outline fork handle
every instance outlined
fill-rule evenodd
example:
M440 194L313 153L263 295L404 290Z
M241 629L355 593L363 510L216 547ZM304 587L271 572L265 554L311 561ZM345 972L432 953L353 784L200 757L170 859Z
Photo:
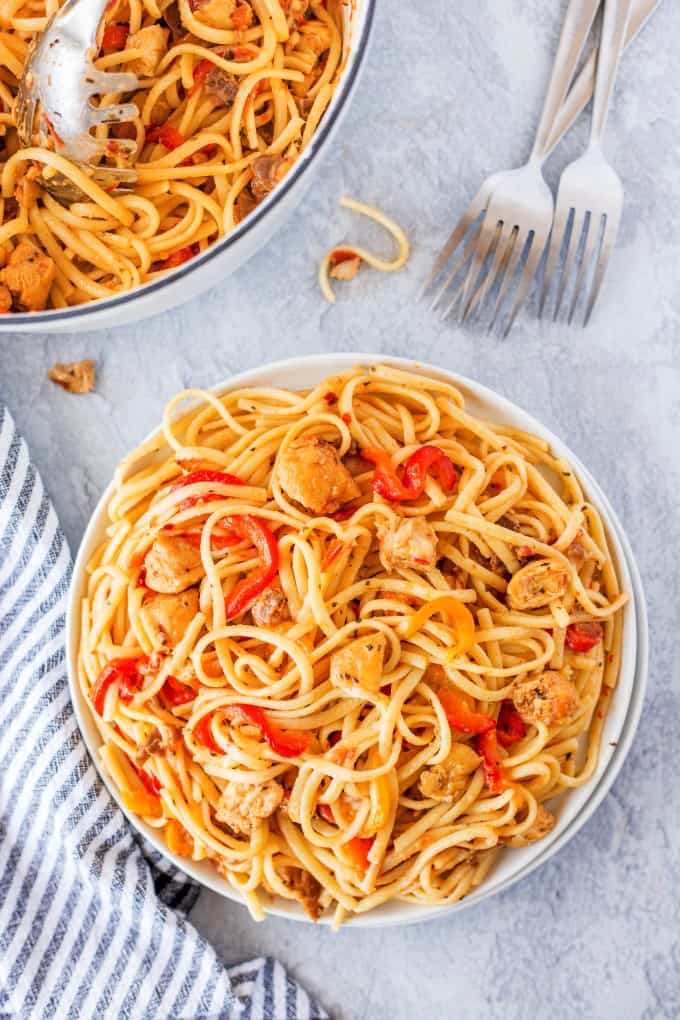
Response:
M632 0L605 0L601 35L597 66L590 141L592 145L599 145L605 129L609 109L620 60L625 44L627 28L632 6Z
M563 25L549 85L529 162L542 163L547 154L552 127L575 73L582 50L600 5L600 0L570 0Z
M598 49L594 49L590 54L563 104L553 125L546 155L552 151L575 122L593 96L596 73ZM627 28L625 46L629 46L660 4L662 0L634 0Z

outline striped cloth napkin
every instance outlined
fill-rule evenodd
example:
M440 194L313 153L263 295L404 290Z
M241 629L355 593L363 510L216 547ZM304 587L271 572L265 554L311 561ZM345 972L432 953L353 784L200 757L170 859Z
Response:
M69 697L65 665L64 628L65 601L71 566L69 551L53 509L8 411L0 405L0 794L0 1018L153 1020L323 1020L327 1015L275 960L263 957L228 969L185 917L198 895L198 888L148 846L142 844L102 785L81 739Z

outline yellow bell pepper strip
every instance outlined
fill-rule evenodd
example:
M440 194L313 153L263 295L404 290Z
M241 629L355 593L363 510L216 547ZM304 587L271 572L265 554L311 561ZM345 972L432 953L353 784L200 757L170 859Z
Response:
M144 790L140 790L134 791L122 789L120 793L124 806L131 812L138 815L146 817L160 818L163 812L161 802L158 797Z
M365 836L373 836L385 826L390 812L392 799L390 783L387 775L383 774L371 781L370 788L371 812L367 823L363 831ZM382 764L376 748L372 748L368 756L368 764L370 768L375 768Z
M173 853L183 857L191 857L194 849L192 837L182 825L175 819L169 819L165 826L165 836L168 847Z
M448 662L470 650L474 644L475 624L473 616L464 604L457 598L445 595L432 599L426 603L414 614L407 620L402 632L404 637L409 638L419 631L427 620L436 613L442 613L447 617L450 624L455 627L457 640L455 646L447 651L444 662Z

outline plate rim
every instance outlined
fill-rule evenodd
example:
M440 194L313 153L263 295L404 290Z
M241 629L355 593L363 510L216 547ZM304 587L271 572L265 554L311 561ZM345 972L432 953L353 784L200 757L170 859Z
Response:
M454 903L429 907L400 901L388 916L381 916L380 909L348 918L342 927L367 928L402 926L441 919L476 905L514 885L559 852L595 812L610 789L632 746L642 709L648 678L648 626L645 593L631 544L612 505L591 472L560 438L520 405L482 383L460 373L418 360L371 352L322 352L270 362L232 375L204 390L217 394L242 386L266 385L267 378L295 370L309 370L320 376L335 375L356 365L383 364L441 378L501 412L521 418L559 454L567 457L589 496L595 496L603 512L609 540L618 546L619 572L627 573L633 597L627 611L635 637L635 646L628 670L632 673L629 698L617 736L617 746L602 768L602 752L597 767L599 774L588 782L593 785L589 796L563 828L558 825L547 845L536 844L532 858L495 884L485 881L475 892ZM112 494L114 482L113 476L101 495L87 523L75 559L68 593L65 633L69 693L81 735L98 775L136 832L190 879L206 889L246 907L244 899L222 879L197 873L191 863L171 853L157 833L125 808L113 783L100 767L98 747L90 733L100 734L79 687L77 675L77 650L80 620L79 605L89 557L101 537L107 506ZM313 923L296 904L272 902L264 906L265 914L298 922ZM328 926L331 917L322 917L318 923ZM157 434L160 420L146 438Z

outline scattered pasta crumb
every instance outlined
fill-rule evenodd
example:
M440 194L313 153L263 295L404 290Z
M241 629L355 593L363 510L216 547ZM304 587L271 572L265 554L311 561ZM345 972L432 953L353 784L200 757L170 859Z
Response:
M363 262L380 272L395 272L403 267L410 255L410 244L403 230L392 220L374 207L346 197L340 200L340 205L366 216L384 227L394 238L398 245L398 253L392 261L381 259L364 249L351 244L338 248L334 248L327 252L320 264L318 278L322 293L329 303L335 303L335 296L330 284L330 278L349 280L354 278Z
M48 371L48 378L69 392L79 394L91 392L95 385L95 362L89 358L80 361L71 363L57 363Z

